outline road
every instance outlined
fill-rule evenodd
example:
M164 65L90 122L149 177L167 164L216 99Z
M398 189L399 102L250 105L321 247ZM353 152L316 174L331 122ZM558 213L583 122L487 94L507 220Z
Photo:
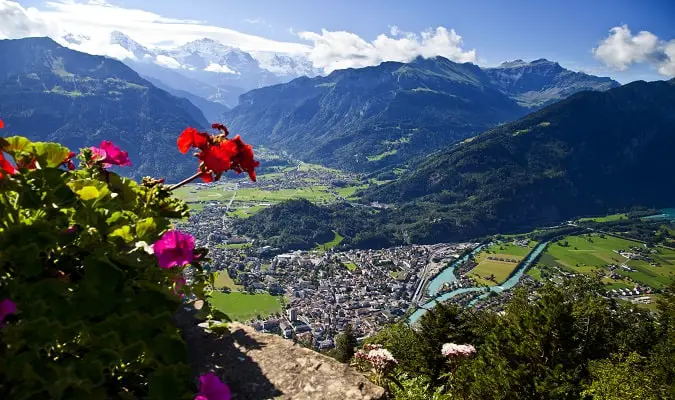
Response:
M428 260L423 270L418 287L417 288L411 302L411 305L417 305L423 295L423 290L425 286L428 279L428 275L431 265L434 264L433 260L439 252L443 251L443 247L440 248L436 247L435 251L432 251L429 256Z

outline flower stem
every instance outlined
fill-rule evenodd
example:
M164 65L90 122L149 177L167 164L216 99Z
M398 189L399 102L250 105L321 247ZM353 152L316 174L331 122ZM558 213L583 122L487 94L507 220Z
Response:
M172 191L185 185L186 184L191 182L199 177L202 173L203 172L198 172L193 175L176 184L169 187L168 190Z

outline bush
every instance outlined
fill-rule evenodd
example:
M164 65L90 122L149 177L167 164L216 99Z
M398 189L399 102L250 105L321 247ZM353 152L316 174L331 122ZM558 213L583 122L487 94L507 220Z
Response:
M188 216L188 206L171 196L171 189L160 180L146 179L140 184L107 170L110 165L130 165L127 156L108 141L99 148L82 149L79 169L75 169L68 149L55 143L33 143L22 137L0 138L1 149L14 159L16 167L0 154L0 308L0 399L111 399L116 398L193 399L195 390L185 344L173 322L173 316L181 305L181 299L199 309L202 317L212 317L203 300L213 286L212 275L200 267L207 253L205 249L194 249L194 238L171 230L171 219ZM200 170L192 179L215 172L202 162Z

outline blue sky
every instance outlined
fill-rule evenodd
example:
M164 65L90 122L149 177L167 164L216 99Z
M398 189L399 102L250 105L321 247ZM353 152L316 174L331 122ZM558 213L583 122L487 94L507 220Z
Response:
M397 0L347 0L328 2L301 0L254 0L238 1L216 0L108 0L109 5L126 9L140 9L169 18L187 19L281 42L298 42L312 47L312 43L298 36L298 32L310 32L321 37L322 30L353 33L366 42L371 42L380 34L391 36L391 26L397 26L401 32L418 33L441 26L455 31L462 38L461 51L475 50L475 63L492 66L507 60L546 58L557 61L569 68L612 77L624 83L638 79L667 79L670 75L662 73L675 69L675 0L650 0L638 1L616 0L570 0L566 1L524 0L472 0L468 1L438 0L401 1ZM601 58L592 51L608 37L610 29L625 25L631 31L625 41L608 44ZM630 42L641 31L649 31L657 42L644 45ZM49 10L45 1L18 1L23 7ZM672 49L672 66L663 64L662 59ZM459 52L458 58L465 60L468 53ZM334 41L329 44L331 53L336 51ZM617 59L619 53L626 53L625 59Z

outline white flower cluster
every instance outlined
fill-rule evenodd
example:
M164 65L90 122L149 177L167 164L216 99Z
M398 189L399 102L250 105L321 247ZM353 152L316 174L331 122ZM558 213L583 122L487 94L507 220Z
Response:
M389 350L385 349L380 344L366 344L363 350L358 350L354 357L358 360L364 361L372 365L376 372L381 373L393 367L398 363Z
M466 344L464 345L460 345L452 343L447 343L442 346L442 355L449 357L466 357L470 356L476 352L476 350L474 346Z

